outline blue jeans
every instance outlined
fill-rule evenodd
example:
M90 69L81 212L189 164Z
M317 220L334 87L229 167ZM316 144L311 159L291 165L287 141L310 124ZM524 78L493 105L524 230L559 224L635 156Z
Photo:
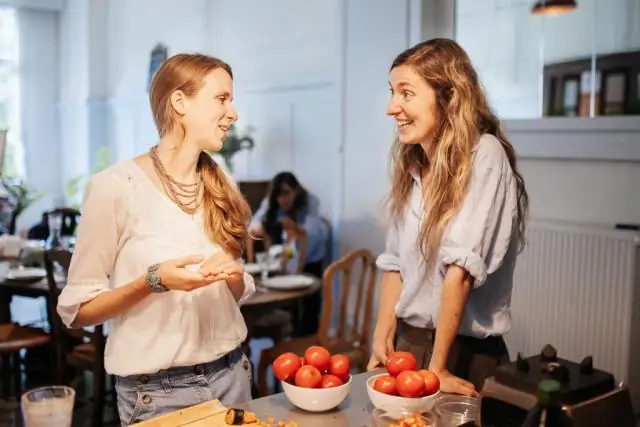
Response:
M251 400L251 389L252 375L250 363L240 349L236 349L218 360L200 365L170 368L153 374L116 377L117 402L120 419L124 426L154 418L162 414L178 410L208 401L218 399L226 406Z

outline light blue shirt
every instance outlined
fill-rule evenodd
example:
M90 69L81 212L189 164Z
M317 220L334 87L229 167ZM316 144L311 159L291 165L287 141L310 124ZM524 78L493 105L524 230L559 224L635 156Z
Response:
M322 261L326 256L329 231L327 226L319 214L319 199L314 195L308 193L308 207L301 224L307 235L307 251L304 263L307 264ZM252 219L252 223L249 229L255 229L263 220L268 210L269 202L268 196L262 200L261 204Z
M396 308L396 315L412 326L436 328L444 278L448 265L455 264L466 269L474 279L458 334L482 338L492 335L502 335L509 331L511 323L510 306L514 270L518 249L516 180L503 147L494 136L485 134L479 140L473 152L473 167L467 193L462 206L445 231L433 270L427 271L417 240L421 221L425 211L422 200L422 188L419 176L415 175L415 182L404 214L397 220L392 222L387 233L385 252L378 257L377 264L382 271L399 271L402 277L402 290Z

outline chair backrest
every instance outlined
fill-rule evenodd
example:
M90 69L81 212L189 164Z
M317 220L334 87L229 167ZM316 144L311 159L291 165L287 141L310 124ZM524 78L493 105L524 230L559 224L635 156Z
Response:
M104 337L102 325L97 325L93 330L77 329L70 329L66 328L57 312L57 303L60 290L56 276L56 263L63 267L65 277L65 281L68 273L72 257L72 252L62 249L51 249L44 252L44 261L50 297L48 298L50 315L52 324L53 333L58 339L60 343L64 346L64 337L69 336L75 339L84 341L85 337L99 349L104 347Z
M270 180L265 180L263 181L239 181L237 184L239 189L241 193L245 198L247 202L250 206L253 214L255 213L262 201L268 194L269 186L271 182Z
M325 257L323 264L324 270L330 265L333 260L333 233L332 224L330 220L326 218L321 216L320 218L327 228L328 232L327 236Z
M61 215L62 222L61 231L61 236L73 236L81 215L81 212L76 209L72 208L64 207L60 207L62 208L57 208L51 211L47 212L47 216L51 214L57 214Z
M373 308L375 285L377 277L377 269L373 253L366 249L355 249L331 264L325 271L323 277L323 308L318 336L321 341L330 340L330 334L345 340L354 345L360 347L368 348L370 331L373 315ZM330 333L334 314L338 314L338 322L334 334ZM334 299L334 282L338 284L337 289L338 297Z

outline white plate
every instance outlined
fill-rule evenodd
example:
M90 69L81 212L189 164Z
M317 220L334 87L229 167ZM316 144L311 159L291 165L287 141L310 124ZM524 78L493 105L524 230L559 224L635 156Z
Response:
M244 265L244 269L246 273L251 274L257 274L261 273L262 269L261 264L257 263L248 263ZM280 262L277 259L268 266L267 271L272 272L279 271L281 268Z
M8 273L7 279L18 280L37 280L46 277L46 270L42 268L34 268L29 267L25 268L11 269Z
M268 278L260 281L260 285L277 290L294 290L307 288L315 283L315 279L311 277L303 275L282 275Z

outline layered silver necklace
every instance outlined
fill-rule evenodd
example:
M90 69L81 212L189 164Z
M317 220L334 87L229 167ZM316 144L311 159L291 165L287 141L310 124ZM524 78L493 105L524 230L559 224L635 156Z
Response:
M155 169L169 198L182 210L186 213L192 215L197 212L202 202L201 192L202 186L202 178L200 172L198 171L195 183L186 184L178 182L167 172L158 155L158 146L156 145L150 149L149 154Z

